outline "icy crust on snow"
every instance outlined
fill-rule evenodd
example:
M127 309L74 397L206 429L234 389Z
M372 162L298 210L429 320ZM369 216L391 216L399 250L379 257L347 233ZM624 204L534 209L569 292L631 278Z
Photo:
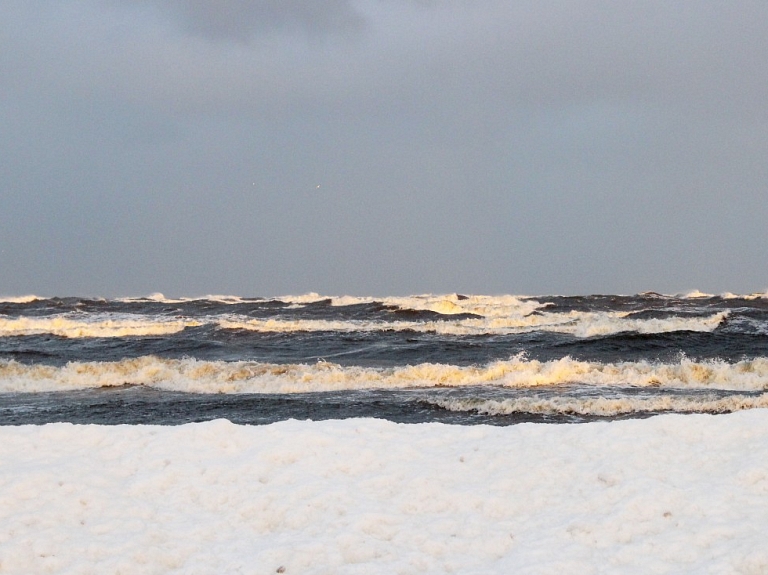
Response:
M51 425L0 428L0 573L11 575L35 573L210 574L228 573L375 574L410 573L766 573L768 560L764 537L768 522L768 410L757 410L722 416L662 416L646 420L555 426L525 424L506 428L445 426L440 424L402 425L376 420L309 422L288 421L261 427L236 426L224 420L176 427Z

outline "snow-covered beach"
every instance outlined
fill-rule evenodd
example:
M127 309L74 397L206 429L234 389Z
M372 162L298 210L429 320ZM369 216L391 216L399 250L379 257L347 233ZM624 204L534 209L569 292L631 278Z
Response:
M438 424L403 425L374 419L316 422L287 421L265 426L236 426L224 420L178 426L80 426L60 424L0 428L0 574L65 573L768 573L768 554L763 537L768 525L768 410L757 409L725 415L665 415L648 419L571 425L453 426Z

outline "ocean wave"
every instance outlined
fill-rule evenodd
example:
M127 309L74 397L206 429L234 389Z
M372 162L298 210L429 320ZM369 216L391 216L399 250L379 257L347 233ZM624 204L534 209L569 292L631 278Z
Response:
M332 307L342 307L375 303L388 307L408 311L430 311L444 315L470 314L490 318L529 314L548 305L524 296L503 295L497 296L449 294L427 294L408 296L377 297L343 296L325 296L312 292L298 296L281 296L273 299L284 303L299 306L325 301L329 301Z
M311 292L300 295L288 295L269 298L246 298L228 295L211 295L196 297L186 297L170 298L159 292L145 296L120 298L114 301L125 303L153 302L171 304L178 304L199 301L208 301L226 304L236 304L257 301L267 302L271 301L284 303L294 308L300 308L314 303L327 302L333 307L343 307L375 303L388 307L408 311L431 311L445 315L470 314L486 317L505 317L511 315L526 315L547 305L525 296L502 295L498 296L447 294L427 294L408 296L380 297L350 296L329 296Z
M613 417L630 414L669 412L684 413L726 413L757 408L768 408L768 392L756 396L736 394L718 398L663 394L646 397L627 396L623 397L527 397L496 400L491 399L449 398L425 399L424 402L454 412L473 412L478 414L495 416L522 413L546 415L571 415Z
M366 389L391 389L495 385L513 388L529 388L570 384L688 389L715 389L739 391L762 391L768 389L768 357L731 363L718 360L694 361L684 357L674 363L635 362L606 363L579 361L569 357L543 362L519 356L481 366L462 366L428 363L409 366L382 368L343 366L323 361L313 364L279 364L252 362L203 361L194 359L164 359L152 356L110 362L71 362L62 367L23 364L15 361L0 361L0 392L33 392L84 389L126 385L141 385L168 390L199 393L293 393Z
M36 317L0 318L0 337L39 335L47 334L70 338L110 338L161 335L167 335L179 332L188 327L200 325L201 323L190 319L130 318L101 318L97 316L91 316L87 320L70 318L65 316L55 316L51 317Z
M644 319L632 318L628 312L584 312L574 311L559 313L543 312L491 317L474 317L416 320L353 319L309 319L282 317L259 319L243 315L226 314L195 317L114 313L84 314L78 313L28 317L0 317L0 337L8 337L49 334L69 338L130 337L174 334L188 327L207 325L226 330L244 330L267 333L316 332L355 332L410 331L450 336L501 335L523 334L537 331L572 335L579 338L600 337L626 332L649 334L679 331L712 332L728 317L729 311L724 311L706 316L676 316ZM765 329L764 321L735 321L734 327L758 332Z
M717 297L715 294L707 293L695 289L690 291L682 293L676 294L672 297L683 299L707 299Z
M196 297L189 297L169 298L160 292L156 292L146 296L118 298L113 301L124 303L132 303L151 302L169 304L176 304L203 301L225 304L239 304L245 302L263 299L261 298L244 298L239 296L227 295L208 295Z
M764 291L766 292L757 292L747 295L743 296L739 296L745 299L749 300L762 299L768 299L768 290Z
M753 300L758 299L768 299L768 290L764 292L755 292L748 294L738 294L731 292L723 292L719 294L709 293L695 289L686 292L682 292L671 294L662 294L652 291L639 293L640 296L654 296L671 299L689 299L693 300L702 299L721 298L726 300L731 299Z
M541 331L568 334L582 338L605 336L626 332L647 334L683 331L713 332L729 314L725 311L703 317L678 317L643 319L630 319L627 312L581 312L573 311L565 313L542 313L509 317L446 319L426 321L393 321L294 319L275 318L265 319L255 319L234 316L217 320L218 326L224 329L238 329L262 332L339 331L343 332L400 331L412 331L445 335L480 335L493 334L504 335Z
M34 295L25 295L23 296L0 296L0 303L5 303L22 304L29 303L46 299L42 297Z
M430 311L445 315L471 314L488 318L501 318L527 316L532 313L547 306L534 299L526 299L521 296L514 296L510 295L500 296L465 295L456 294L438 295L425 294L416 296L402 297L390 297L374 300L386 306L403 310L424 311ZM352 298L347 296L340 298L333 298L333 305L351 305L362 298Z
M327 301L334 307L340 307L372 303L379 303L386 306L407 310L426 310L448 315L453 314L473 314L485 317L503 317L511 314L528 313L546 307L551 304L539 302L554 297L571 297L563 294L535 295L465 295L456 293L450 294L425 294L405 296L390 296L384 297L343 295L339 296L325 295L314 292L298 295L288 295L269 297L249 297L213 294L198 296L167 297L160 291L142 296L133 296L110 299L100 298L86 298L126 303L152 302L170 304L176 304L207 301L224 304L237 304L249 302L281 302L291 305L302 306ZM635 296L646 298L689 300L720 298L725 300L738 299L749 300L768 299L768 291L743 294L724 292L716 294L692 290L691 291L667 294L652 291L640 292ZM25 303L55 299L30 294L19 296L0 296L0 303ZM620 297L633 297L627 294ZM588 298L593 296L580 296Z

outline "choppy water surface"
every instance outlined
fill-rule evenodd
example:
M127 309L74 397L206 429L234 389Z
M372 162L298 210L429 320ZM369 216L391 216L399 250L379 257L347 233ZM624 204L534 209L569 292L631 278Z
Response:
M489 423L503 425L525 421L566 422L645 416L668 412L724 412L768 406L768 295L670 296L648 293L632 296L467 296L458 294L379 298L305 296L273 298L209 297L197 299L171 299L160 296L114 300L22 297L0 299L0 424L16 424L61 421L107 423L180 423L224 417L239 423L265 423L289 418L312 419L378 417L404 422Z

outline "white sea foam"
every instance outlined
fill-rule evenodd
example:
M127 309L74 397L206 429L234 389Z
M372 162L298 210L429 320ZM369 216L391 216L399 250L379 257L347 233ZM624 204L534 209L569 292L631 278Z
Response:
M142 385L169 390L200 393L292 393L382 388L389 389L492 385L521 388L570 384L698 389L711 389L760 391L768 389L768 357L731 363L718 360L694 361L686 358L674 363L628 362L607 364L575 360L571 358L542 362L518 357L481 366L461 366L426 363L410 366L379 368L339 365L328 362L309 364L278 364L251 362L204 361L193 359L163 359L151 356L113 362L72 362L62 367L23 364L13 361L0 361L0 392L28 392L68 390L116 386L127 384Z
M741 333L747 333L757 335L768 335L768 322L764 319L759 319L750 317L738 316L729 320L725 329L729 331L734 330L734 329Z
M768 394L764 393L757 396L735 395L719 398L713 398L667 394L654 395L649 397L632 396L618 397L573 397L569 396L512 398L499 400L489 399L465 399L461 398L429 399L425 401L451 411L462 412L474 412L487 415L506 415L516 413L528 413L548 415L587 415L611 417L630 414L654 413L668 411L680 413L726 413L757 408L768 408Z
M139 317L131 316L112 316L101 314L80 318L63 315L47 317L31 317L9 318L0 317L0 337L48 334L71 338L118 337L165 335L176 333L188 327L201 324L191 319L176 319Z
M223 420L178 426L110 426L57 424L0 428L0 569L4 574L73 573L250 573L390 575L394 573L583 574L614 573L762 574L768 565L765 535L768 525L768 411L756 410L726 415L667 415L649 419L578 425L454 426L436 424L404 425L373 419L317 422L287 421L265 426L237 426Z

